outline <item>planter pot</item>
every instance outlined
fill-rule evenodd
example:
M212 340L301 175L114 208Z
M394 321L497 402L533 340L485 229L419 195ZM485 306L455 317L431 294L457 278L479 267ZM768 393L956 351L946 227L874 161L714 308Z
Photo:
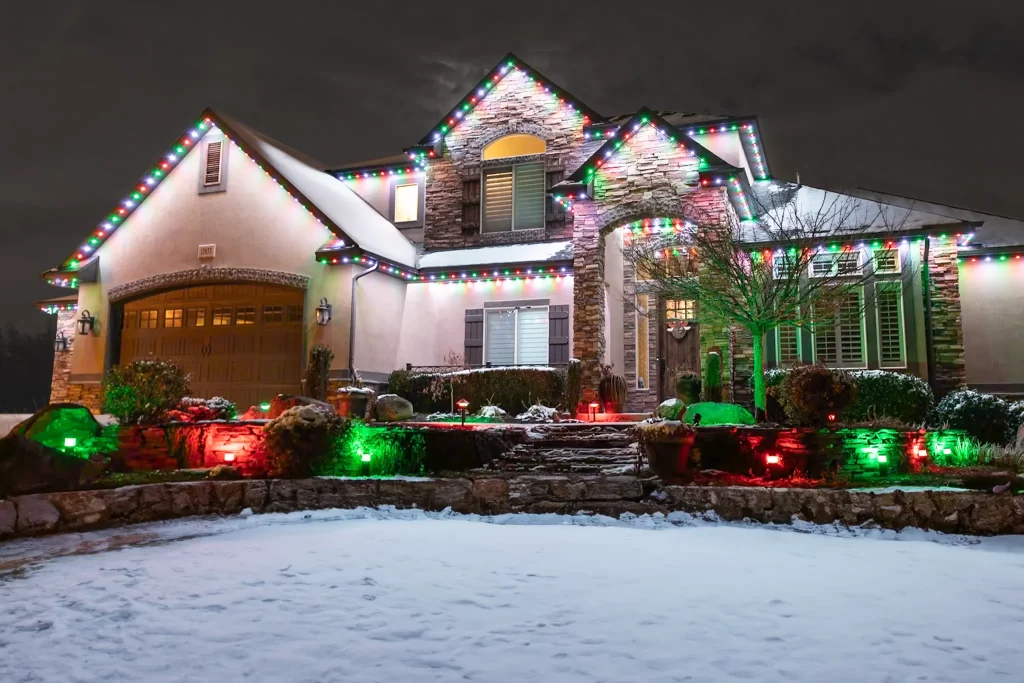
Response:
M692 476L694 472L699 470L699 463L693 461L694 433L669 439L654 441L645 440L640 442L647 459L649 468L659 476L666 479Z
M366 413L369 396L365 394L340 394L335 399L336 403L335 407L338 414L349 419L364 419Z

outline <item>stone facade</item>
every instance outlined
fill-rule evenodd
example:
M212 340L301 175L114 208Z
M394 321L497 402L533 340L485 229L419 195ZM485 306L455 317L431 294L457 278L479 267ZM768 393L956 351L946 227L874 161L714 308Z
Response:
M431 161L427 169L424 242L427 249L454 248L560 239L568 239L572 232L572 216L567 213L565 220L550 224L547 229L484 234L477 227L462 226L464 180L480 177L482 149L489 143L508 134L525 133L545 139L547 152L542 156L548 171L563 170L568 174L574 170L600 145L600 141L586 141L583 136L584 117L578 110L552 101L552 96L517 69L501 79L480 103L468 113L443 140L440 158Z
M0 502L0 538L82 530L199 515L235 515L247 508L257 513L388 505L407 508L489 514L515 513L602 514L617 517L626 514L667 514L675 510L719 520L789 524L799 520L817 523L890 528L918 527L946 532L985 535L1024 533L1024 496L971 492L931 491L875 493L852 490L733 487L664 486L656 479L641 480L631 477L528 475L524 476L439 479L422 481L335 479L208 481L131 486L115 489L26 495ZM144 542L152 539L137 530L124 543ZM111 547L117 547L116 536L107 540Z
M55 337L59 338L62 334L66 342L66 350L55 350L51 383L50 403L69 402L69 381L71 373L72 354L76 335L76 321L78 317L77 310L64 310L57 313L57 323Z
M933 344L933 373L931 383L936 394L940 397L966 384L966 373L959 284L959 273L956 243L951 240L931 240L929 246L927 269L928 294L931 305L931 325Z
M102 383L99 381L92 381L88 382L68 383L64 400L67 402L80 404L86 407L92 412L98 414L103 413L103 396Z

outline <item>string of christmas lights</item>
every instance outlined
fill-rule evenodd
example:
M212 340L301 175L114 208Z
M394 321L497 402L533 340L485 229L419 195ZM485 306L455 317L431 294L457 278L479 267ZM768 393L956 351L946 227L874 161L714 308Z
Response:
M687 135L691 136L739 131L742 140L746 136L746 143L754 157L754 161L758 168L756 175L758 180L769 180L756 131L755 124L748 122L732 122L702 127L692 127L687 129Z
M571 267L566 265L554 266L535 265L492 269L485 268L462 270L443 269L424 271L409 268L377 259L371 255L355 253L346 253L332 256L322 256L319 260L320 264L337 265L351 264L372 267L378 265L378 271L409 282L429 282L442 283L449 282L495 280L493 279L510 280L544 278L549 276L559 278L571 275Z
M53 304L40 307L41 311L48 314L55 314L64 311L77 311L78 307L77 302L73 304Z

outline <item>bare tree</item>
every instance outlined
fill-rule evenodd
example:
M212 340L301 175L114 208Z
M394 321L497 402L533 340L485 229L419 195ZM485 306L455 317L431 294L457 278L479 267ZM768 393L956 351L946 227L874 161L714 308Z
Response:
M682 219L636 228L627 235L623 250L624 258L636 268L638 282L661 299L697 301L697 322L718 320L745 329L753 339L753 373L755 417L764 419L766 388L764 376L764 335L784 325L813 332L854 318L859 326L864 303L859 289L882 273L898 273L887 281L910 277L909 268L899 268L898 236L910 212L869 200L786 184L772 184L768 189L748 199L758 220L741 222L725 214L712 214L690 202L683 204ZM890 248L866 249L876 239ZM848 244L861 238L866 245Z

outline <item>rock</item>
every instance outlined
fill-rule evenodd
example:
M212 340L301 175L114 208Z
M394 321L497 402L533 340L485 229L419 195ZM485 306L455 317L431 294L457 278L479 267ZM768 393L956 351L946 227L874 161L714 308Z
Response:
M61 451L31 439L22 434L13 432L0 440L0 496L9 496L48 491L69 490L79 488L100 475L104 469L103 456L87 457Z
M165 519L171 515L172 509L172 503L168 487L173 485L155 484L139 486L140 492L139 503L135 521L145 521Z
M438 509L450 508L457 512L472 512L472 483L466 479L436 479L432 507Z
M37 494L21 496L15 499L18 517L17 524L17 533L37 533L54 530L58 525L61 518L58 510L45 495Z
M678 420L681 412L685 411L686 405L679 398L673 398L665 401L660 404L656 411L656 416L669 420Z
M0 501L0 538L14 534L17 526L17 512L15 504L10 501Z
M246 490L246 484L242 481L217 481L212 483L212 497L218 508L220 513L228 515L239 513L242 509Z
M290 512L298 509L297 496L297 490L300 484L298 480L271 480L270 483L268 503L266 512Z
M270 407L265 416L266 417L272 419L276 418L289 409L298 406L317 406L331 413L335 412L334 407L328 403L308 397L283 394L279 394L272 399Z
M251 480L244 483L246 486L243 501L243 507L248 508L257 513L262 512L267 504L269 488L267 480Z
M531 406L523 413L518 414L515 418L515 421L529 423L549 423L558 420L557 410L538 404Z
M77 529L107 522L111 518L104 499L93 492L75 491L49 494L48 498L59 511L62 521L62 526L71 529Z
M97 491L94 493L103 500L111 520L123 521L135 519L138 515L142 486L128 486L115 489Z
M187 482L177 483L169 487L171 504L171 511L174 516L204 515L209 514L213 511L211 505L212 484L208 482Z
M378 396L375 405L376 420L383 422L393 422L411 419L413 415L413 406L409 401L395 394L385 394Z
M479 507L479 512L486 514L500 514L508 511L509 499L509 489L508 482L502 479L475 479L473 483L473 495Z

